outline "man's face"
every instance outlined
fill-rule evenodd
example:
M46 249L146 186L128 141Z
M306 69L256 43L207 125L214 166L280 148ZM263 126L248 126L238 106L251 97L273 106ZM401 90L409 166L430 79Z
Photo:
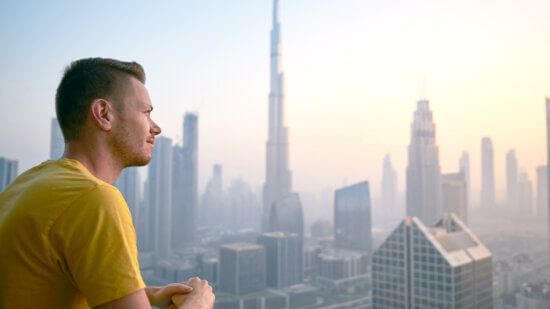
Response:
M117 102L114 105L114 120L112 130L112 136L110 143L116 157L120 160L124 167L131 166L142 166L147 164L152 158L151 154L155 136L161 133L160 127L151 119L150 115L153 108L149 96L148 92L143 84L135 78L130 77L127 82L126 86Z

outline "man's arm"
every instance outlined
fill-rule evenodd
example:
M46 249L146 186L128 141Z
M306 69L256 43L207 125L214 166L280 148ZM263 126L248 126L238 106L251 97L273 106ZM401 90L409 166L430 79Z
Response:
M168 309L171 305L175 305L172 301L172 296L177 295L182 295L190 293L194 288L182 283L174 283L161 287L148 287L102 305L93 308L98 309L150 309L152 305L162 309Z
M135 292L118 299L112 301L105 304L94 307L94 309L129 309L133 308L138 309L150 309L151 307L146 294L145 291L142 289Z

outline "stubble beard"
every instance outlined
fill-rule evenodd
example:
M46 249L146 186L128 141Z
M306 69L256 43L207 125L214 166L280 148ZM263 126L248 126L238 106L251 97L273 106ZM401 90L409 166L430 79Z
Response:
M153 156L150 151L148 156L144 154L144 148L142 143L134 145L130 142L129 134L125 131L115 135L112 143L114 155L119 161L123 167L140 166L144 166L148 164Z

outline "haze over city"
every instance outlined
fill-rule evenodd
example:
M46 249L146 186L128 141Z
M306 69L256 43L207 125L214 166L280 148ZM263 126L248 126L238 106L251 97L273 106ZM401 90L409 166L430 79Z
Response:
M417 100L424 96L429 99L436 124L442 171L454 172L462 149L470 152L474 193L479 186L480 143L482 136L490 136L494 141L497 191L504 190L505 152L516 149L519 162L534 180L534 168L544 163L544 97L550 94L550 45L548 12L550 5L547 1L489 1L482 4L475 1L286 1L281 6L287 124L290 128L290 163L296 190L315 192L366 179L370 180L374 196L378 196L382 157L389 152L398 172L399 190L404 191L404 173L412 116ZM20 159L20 172L47 158L50 118L54 116L54 94L64 66L74 59L90 56L111 57L143 63L147 73L147 85L155 106L154 119L163 127L163 135L181 141L181 124L184 111L196 111L200 114L199 147L199 183L202 191L215 162L223 165L226 180L240 176L253 185L260 187L264 174L269 66L265 60L269 53L270 1L192 1L158 3L124 2L75 3L74 2L5 2L1 4L0 35L3 40L0 63L4 72L0 77L0 101L7 111L0 118L5 134L0 135L3 156Z

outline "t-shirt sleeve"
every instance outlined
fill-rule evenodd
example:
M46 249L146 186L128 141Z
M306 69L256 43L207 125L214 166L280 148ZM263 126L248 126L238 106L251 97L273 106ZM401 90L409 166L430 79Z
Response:
M145 287L139 268L135 231L133 227L129 210L120 192L113 187L101 185L84 193L62 213L53 225L50 233L51 241L60 259L59 263L63 271L82 293L90 306L97 306L128 295Z

